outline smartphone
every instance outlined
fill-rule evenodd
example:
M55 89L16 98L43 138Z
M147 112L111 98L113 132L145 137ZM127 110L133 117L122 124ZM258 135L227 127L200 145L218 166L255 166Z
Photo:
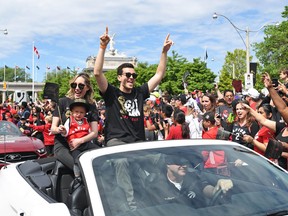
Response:
M159 119L159 114L157 112L155 115L156 120L157 119Z
M278 85L279 83L277 78L273 78L272 81L273 88L274 87L278 87Z

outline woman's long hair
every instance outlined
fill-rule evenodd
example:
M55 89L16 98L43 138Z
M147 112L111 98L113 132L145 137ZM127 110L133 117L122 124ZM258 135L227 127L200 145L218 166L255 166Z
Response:
M246 127L250 127L253 121L255 121L255 119L251 114L250 112L247 112L246 121L245 127L246 125ZM249 102L245 100L240 100L235 103L235 107L233 107L235 114L236 112L236 107L237 105L242 103L243 105L243 103L249 105ZM239 123L237 113L236 116L235 122L238 123Z
M85 83L85 84L89 89L86 93L84 97L84 98L88 103L93 104L95 103L94 98L93 100L94 94L93 87L92 87L89 75L86 73L80 73L75 76L75 77L70 80L69 84L74 83L77 78L82 77L84 79ZM71 88L70 88L66 95L68 97L74 100L75 98L75 90Z
M206 93L202 96L202 100L204 96L208 97L211 103L211 108L209 110L205 110L205 112L212 111L210 112L215 112L216 106L217 108L217 103L215 95L214 95L210 93Z
M187 139L190 138L190 132L189 125L186 123L185 118L185 114L182 110L178 109L175 109L174 112L173 117L175 122L179 124L181 124L182 132L182 137L183 139Z

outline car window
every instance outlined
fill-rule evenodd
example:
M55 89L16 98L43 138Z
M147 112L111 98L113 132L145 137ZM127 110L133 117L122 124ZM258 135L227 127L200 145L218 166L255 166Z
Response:
M106 215L136 215L140 212L144 215L192 215L234 215L236 209L243 209L240 215L246 214L247 215L260 214L276 207L287 207L288 200L287 195L288 186L287 173L273 164L253 152L239 146L221 145L199 145L195 146L190 146L153 149L113 154L104 156L94 159L93 164L95 177ZM179 197L169 197L169 188L165 186L167 179L167 162L167 158L173 156L174 163L185 164L187 179L192 178L190 182L194 189L189 192L179 192ZM210 206L211 199L203 196L193 200L186 200L184 196L189 196L193 197L195 193L201 194L201 189L208 185L216 186L218 179L231 179L233 183L233 188L221 202L217 200L216 206ZM120 162L123 166L127 166L128 172L133 188L133 195L137 204L136 210L130 209L127 199L127 192L123 186L119 182L119 177L122 173L116 173ZM163 193L166 197L158 198L156 197ZM264 205L262 198L266 200ZM196 188L193 184L197 184Z
M22 134L18 127L13 123L11 122L4 121L0 121L0 135L10 135L21 136Z

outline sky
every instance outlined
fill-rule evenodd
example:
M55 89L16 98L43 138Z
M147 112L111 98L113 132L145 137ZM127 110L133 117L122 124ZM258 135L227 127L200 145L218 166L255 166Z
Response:
M22 68L29 67L26 71L32 77L32 64L34 56L34 82L42 82L45 77L46 68L50 67L50 72L59 66L63 69L68 68L85 68L87 56L96 56L99 48L99 38L104 32L107 25L111 36L115 34L115 47L119 52L131 57L136 57L139 62L158 63L164 39L169 32L174 44L168 55L171 55L172 49L192 63L194 57L204 59L206 51L208 55L207 66L217 75L222 67L227 51L233 52L236 48L245 50L245 45L238 34L228 20L221 16L216 19L212 18L214 12L226 16L234 25L243 30L241 35L245 41L245 31L247 27L252 31L257 30L265 24L284 21L281 15L287 2L286 0L243 0L239 1L231 0L203 0L199 1L193 0L125 0L117 1L107 0L103 1L95 0L15 0L11 1L2 1L0 8L0 30L7 29L7 35L0 31L0 67L13 67L17 66ZM263 29L258 32L250 32L249 37L251 43L263 41ZM37 48L40 58L33 54L33 44ZM253 61L257 61L251 48L251 55L254 56ZM37 71L36 66L41 68Z

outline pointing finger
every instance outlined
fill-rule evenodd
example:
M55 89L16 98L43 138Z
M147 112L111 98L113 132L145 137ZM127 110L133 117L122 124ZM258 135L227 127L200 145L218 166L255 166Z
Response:
M105 34L108 35L108 26L106 26L106 30Z
M167 43L168 39L169 41L170 33L168 33L165 40Z

